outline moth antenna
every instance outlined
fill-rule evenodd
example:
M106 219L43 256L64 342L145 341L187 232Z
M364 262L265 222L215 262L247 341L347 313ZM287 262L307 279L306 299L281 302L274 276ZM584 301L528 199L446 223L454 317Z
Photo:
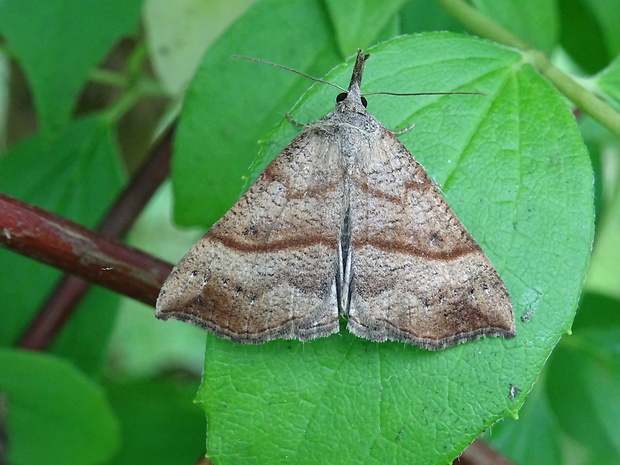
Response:
M433 92L411 93L404 93L382 92L377 92L367 93L361 94L365 96L370 95L381 95L404 96L412 96L435 95L480 95L487 96L487 94L480 92L461 92L455 91L453 92Z
M262 63L283 69L300 75L314 81L330 85L346 93L348 90L331 82L311 76L302 72L286 66L260 59L241 55L234 55L230 58L239 58ZM436 95L482 95L486 96L488 95L480 92L434 92L412 93L375 92L370 93L363 93L362 96L373 95L411 96Z
M330 85L337 88L347 93L347 89L339 86L331 82L314 77L294 69L279 64L256 58L237 55L235 55L230 58L239 58L258 62L262 63L283 69L287 70L312 80L318 82Z

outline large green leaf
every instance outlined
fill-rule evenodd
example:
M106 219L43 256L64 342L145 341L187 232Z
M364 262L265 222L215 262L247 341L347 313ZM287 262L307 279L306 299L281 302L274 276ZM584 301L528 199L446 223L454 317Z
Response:
M447 463L486 428L505 415L515 416L556 342L570 327L584 278L593 235L593 177L589 159L573 118L562 97L533 70L521 53L473 38L453 34L435 33L397 38L372 49L363 83L363 91L425 92L434 91L480 91L488 95L409 97L369 96L369 110L390 129L400 129L413 123L417 126L399 137L441 187L449 203L488 255L506 283L516 308L517 335L516 339L487 338L434 353L398 343L375 343L356 338L346 332L305 343L277 340L258 346L244 346L208 336L204 379L198 399L203 403L208 419L208 454L217 464L272 463ZM333 108L334 89L316 84L291 112L298 122L315 121ZM253 173L229 172L227 178L254 177L300 130L285 120L265 141ZM351 62L332 71L326 78L343 86L349 82Z
M131 465L140 463L152 465L183 465L194 462L203 453L205 445L204 434L204 417L192 400L195 394L196 379L176 378L160 378L117 381L107 381L105 385L110 402L116 412L125 439L114 458L106 464L111 465Z
M320 0L291 0L286 2L267 0L258 3L236 22L206 54L187 93L176 137L172 172L175 197L175 219L182 225L210 225L222 216L239 197L245 182L243 175L255 158L257 140L274 126L308 86L307 80L270 67L239 59L231 60L231 56L237 54L274 61L314 74L323 73L340 60L331 30Z
M102 463L113 455L118 444L118 426L106 400L102 389L68 363L49 355L8 349L0 349L0 393L6 402L9 449L8 462L14 465L28 465L38 463L65 465L86 465Z
M353 3L346 0L324 0L335 33L337 42L342 53L346 56L354 52L357 48L370 46L378 41L381 28L387 25L406 2L406 0L359 0Z

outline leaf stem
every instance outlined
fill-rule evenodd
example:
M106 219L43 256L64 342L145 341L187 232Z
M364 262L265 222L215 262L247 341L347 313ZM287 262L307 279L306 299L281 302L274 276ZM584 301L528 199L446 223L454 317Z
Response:
M568 75L553 65L545 54L539 51L532 51L535 66L539 72L551 82L554 86L577 106L604 126L617 135L620 135L620 114L591 92L578 83Z
M127 60L125 67L125 72L120 73L106 69L96 69L91 72L90 79L95 82L113 87L120 88L125 90L120 99L106 110L106 115L113 125L117 121L137 103L144 97L159 98L167 97L161 86L153 79L146 75L143 71L144 64L148 57L146 46L142 41L136 45Z
M615 134L620 135L620 114L573 79L567 74L553 65L546 55L501 26L485 16L472 7L463 0L437 0L447 13L458 20L470 30L477 34L508 46L520 49L527 59L537 70L543 76L578 107Z
M466 28L479 35L500 43L523 50L528 50L532 48L529 44L484 15L463 0L437 0L440 6L451 16L463 24Z

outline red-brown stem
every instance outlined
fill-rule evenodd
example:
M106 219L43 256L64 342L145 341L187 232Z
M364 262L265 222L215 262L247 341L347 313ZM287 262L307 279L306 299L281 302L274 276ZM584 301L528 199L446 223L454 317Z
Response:
M454 460L453 465L513 465L513 463L501 454L482 439L478 438L464 450L460 457Z
M0 242L8 248L73 274L62 278L18 342L18 346L34 350L43 350L49 345L73 312L93 282L153 306L159 289L170 270L171 265L134 249L112 241L83 227L51 213L0 195ZM110 238L120 238L124 236L155 191L169 173L173 129L162 137L150 156L109 211L98 230ZM140 262L146 267L140 269Z
M72 274L80 276L92 282L150 305L154 304L160 287L171 268L170 264L138 250L107 238L78 224L40 208L25 203L0 193L0 243L9 249Z

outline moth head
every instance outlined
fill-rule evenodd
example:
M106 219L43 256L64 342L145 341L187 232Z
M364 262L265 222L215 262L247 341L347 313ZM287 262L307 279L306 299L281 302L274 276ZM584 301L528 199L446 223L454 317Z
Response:
M345 92L338 94L338 96L336 98L336 103L339 103L343 101L347 98L349 94ZM360 96L360 101L364 108L367 108L367 100L364 96Z

